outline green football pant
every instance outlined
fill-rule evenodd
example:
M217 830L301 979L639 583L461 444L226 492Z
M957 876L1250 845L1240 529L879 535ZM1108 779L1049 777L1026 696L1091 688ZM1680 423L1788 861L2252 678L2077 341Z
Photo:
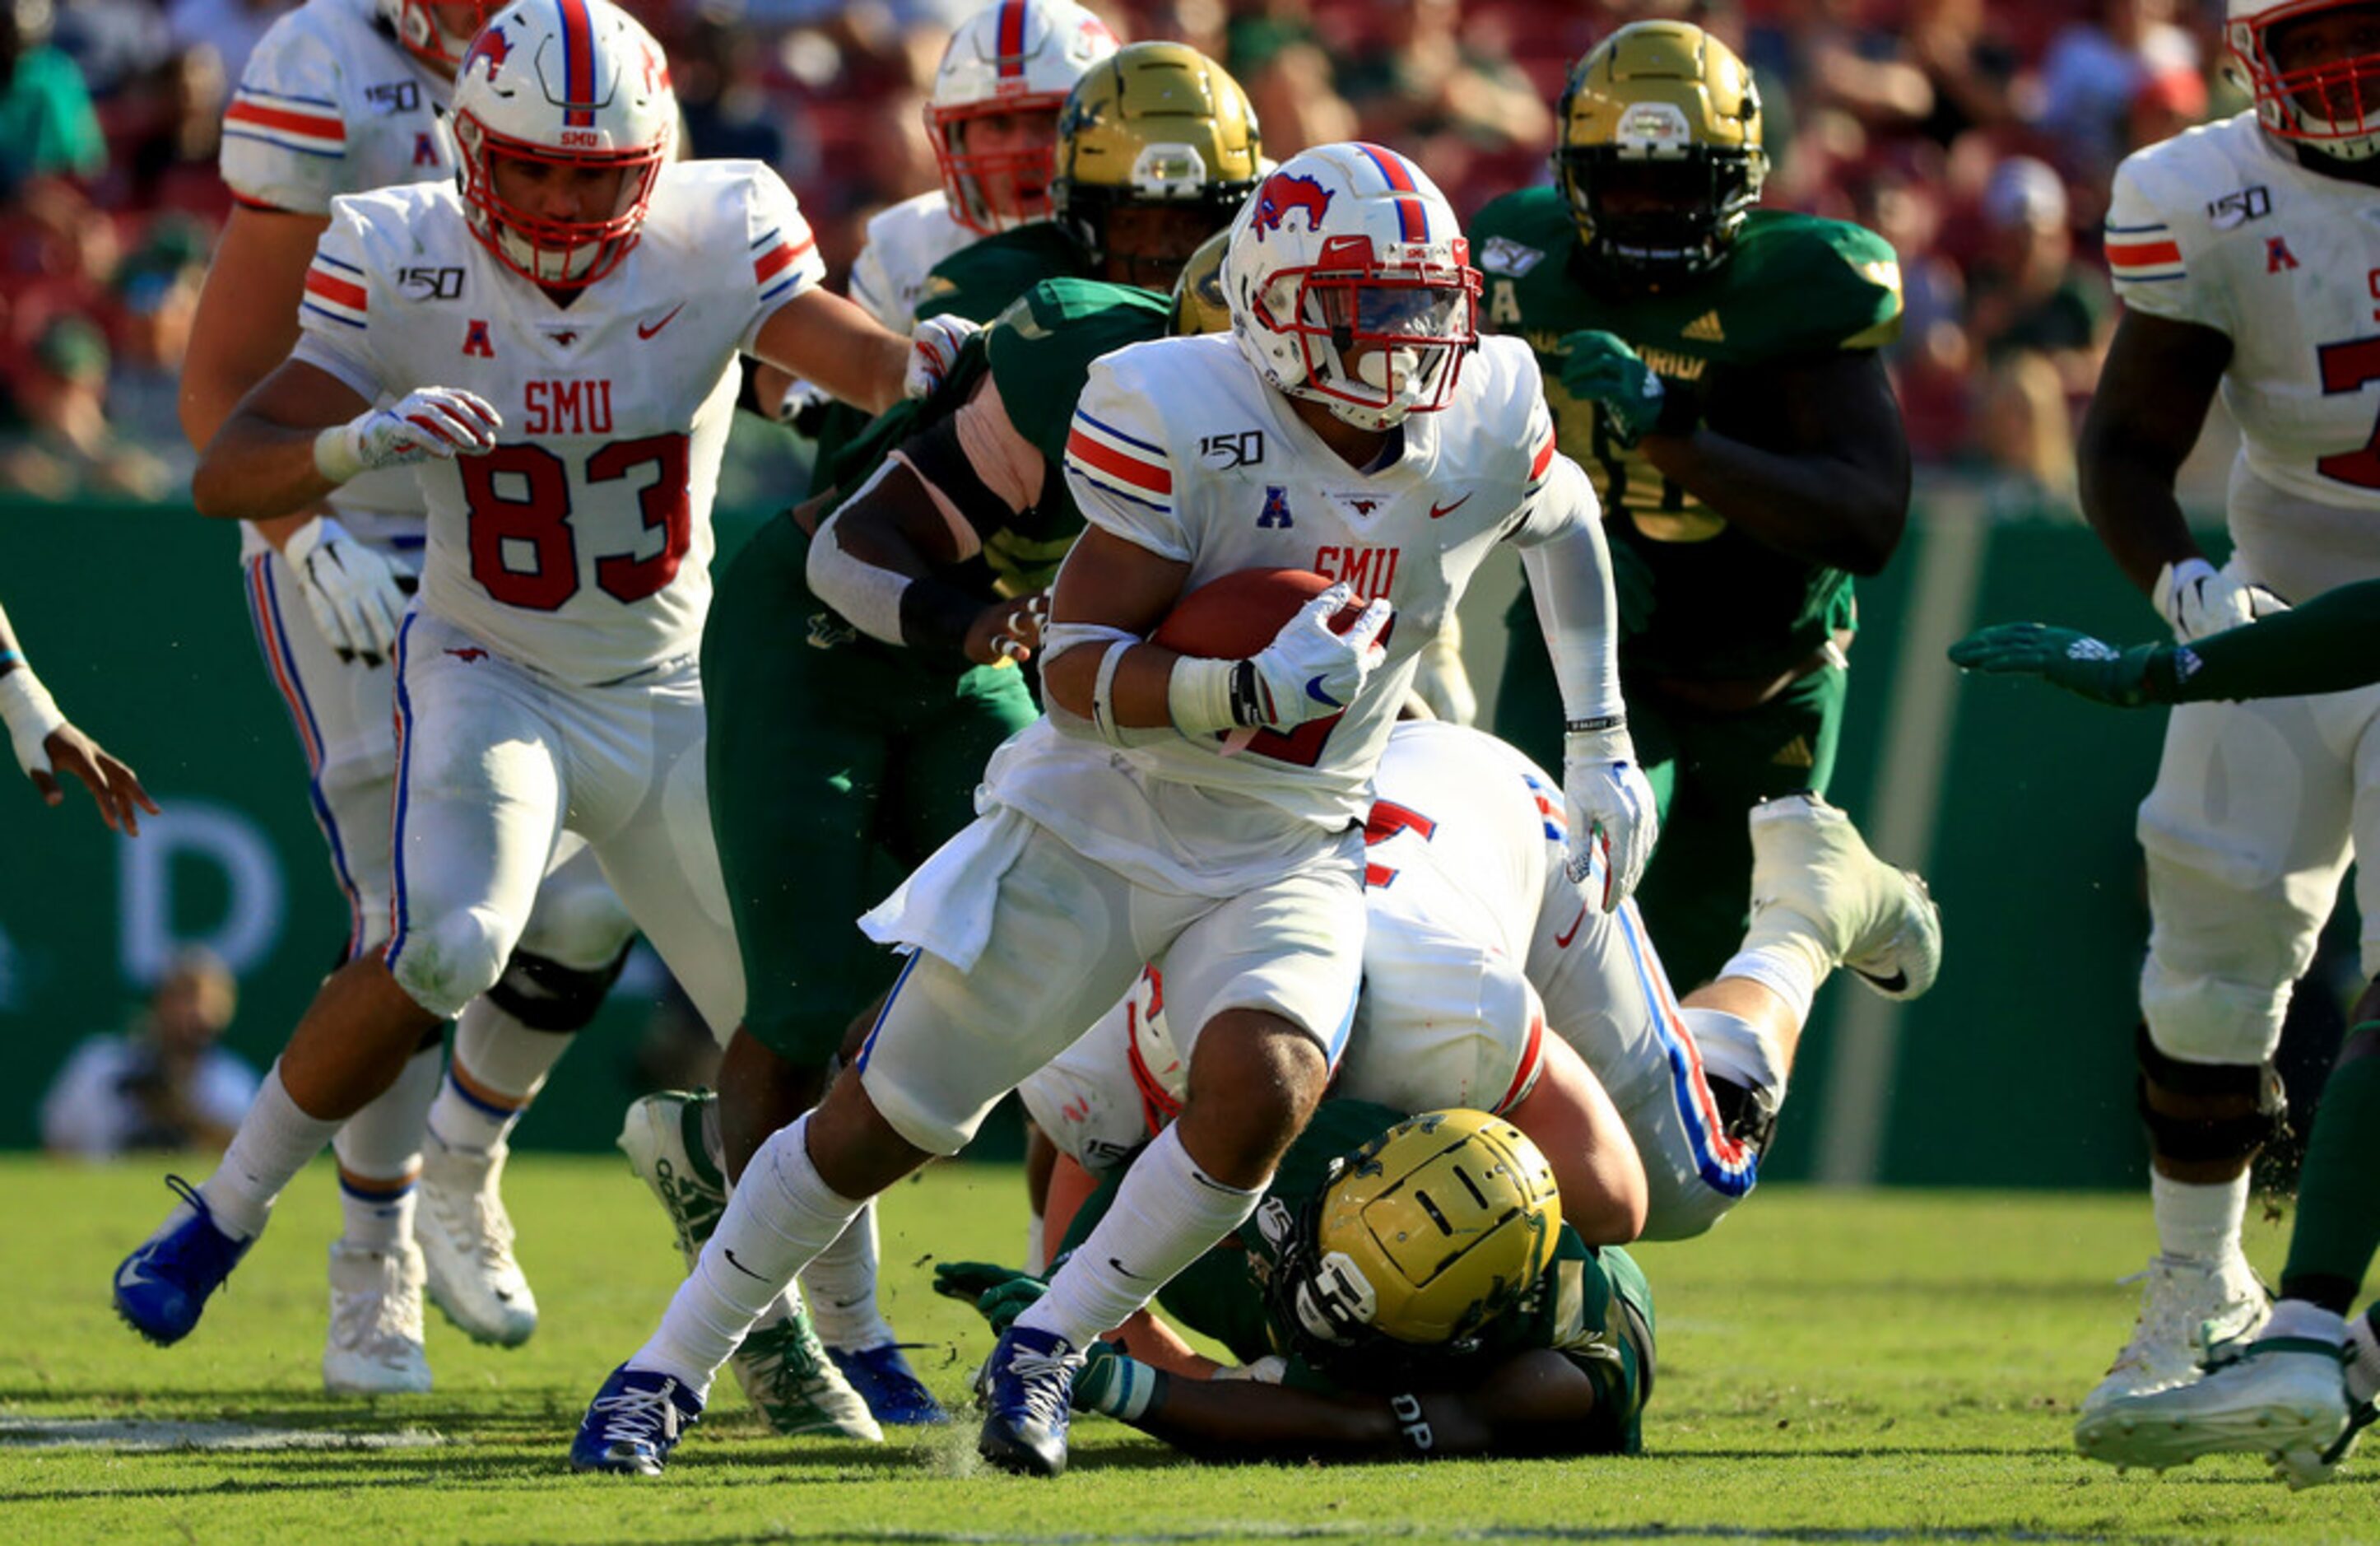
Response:
M1764 704L1739 713L1713 713L1622 675L1632 738L1661 805L1663 824L1652 865L1635 895L1660 956L1682 991L1710 979L1740 945L1748 910L1751 851L1745 812L1759 801L1802 789L1824 793L1837 761L1847 686L1845 669L1831 664L1799 679ZM1560 770L1562 711L1549 659L1533 629L1514 635L1500 681L1493 730L1551 772Z
M1023 674L1014 667L943 667L859 636L810 593L803 578L808 538L788 516L764 526L720 580L702 641L703 679L708 705L710 813L747 983L745 1028L766 1047L798 1065L819 1066L837 1051L849 1020L891 981L898 962L858 931L856 919L974 815L973 794L991 751L1039 713Z

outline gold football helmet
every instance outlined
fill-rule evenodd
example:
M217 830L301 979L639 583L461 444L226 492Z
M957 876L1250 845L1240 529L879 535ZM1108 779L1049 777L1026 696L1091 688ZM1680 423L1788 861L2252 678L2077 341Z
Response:
M1230 234L1227 228L1208 237L1184 265L1175 282L1169 334L1178 335L1229 332L1233 323L1221 279Z
M1243 90L1225 70L1196 50L1172 42L1131 44L1094 66L1074 88L1060 114L1056 175L1051 187L1052 213L1104 278L1162 290L1172 288L1178 270L1201 242L1228 225L1257 180L1262 147L1256 116Z
M1550 1164L1534 1142L1509 1121L1475 1110L1427 1113L1398 1125L1345 1160L1312 1204L1270 1284L1278 1321L1290 1318L1313 1342L1343 1347L1378 1335L1411 1347L1439 1347L1463 1341L1522 1298L1551 1261L1560 1228L1560 1198Z
M1572 70L1558 106L1560 131L1551 160L1556 181L1567 199L1589 260L1606 271L1648 284L1691 278L1719 267L1746 213L1757 201L1767 170L1759 94L1747 66L1726 45L1697 26L1653 19L1621 28L1584 56Z

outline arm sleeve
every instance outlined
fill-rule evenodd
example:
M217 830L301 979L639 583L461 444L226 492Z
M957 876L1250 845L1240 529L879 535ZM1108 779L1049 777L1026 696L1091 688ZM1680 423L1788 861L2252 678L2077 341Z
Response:
M762 327L780 306L822 283L826 270L814 235L791 189L771 168L753 163L748 189L747 216L753 282L752 317L738 344L744 352L752 352Z
M2205 271L2209 266L2193 225L2169 213L2158 192L2166 178L2162 163L2144 159L2144 152L2125 161L2116 173L2105 224L2105 252L2117 293L2128 307L2166 319L2199 324L2233 335L2233 320L2221 286Z
M343 71L332 47L293 12L275 24L253 50L224 115L219 163L224 180L237 199L248 204L308 214L327 214L334 196L355 190L347 156L346 127L339 102Z
M1619 622L1609 556L1593 490L1583 471L1566 456L1556 456L1554 467L1515 540L1524 542L1522 561L1552 661L1566 720L1576 723L1623 714L1618 663ZM1524 536L1541 521L1550 533L1541 537Z
M1093 364L1069 428L1064 456L1066 482L1086 521L1173 562L1188 563L1194 556L1193 544L1177 514L1174 499L1174 473L1157 407L1138 383L1126 383L1106 361Z
M381 325L400 325L402 320L390 315L395 298L377 283L367 258L363 222L352 205L343 199L333 203L331 224L318 242L317 251L305 278L299 304L300 338L291 356L325 370L373 402L386 395L372 333L376 316Z

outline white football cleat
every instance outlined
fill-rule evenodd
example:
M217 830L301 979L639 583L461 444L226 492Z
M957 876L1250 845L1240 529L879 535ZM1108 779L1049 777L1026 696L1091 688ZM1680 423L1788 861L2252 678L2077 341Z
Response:
M2141 1304L2132 1334L2096 1387L2082 1401L2079 1409L2084 1422L2112 1403L2147 1395L2195 1378L2205 1347L2254 1335L2269 1316L2269 1297L2242 1256L2235 1250L2219 1263L2160 1254L2137 1277L2143 1282Z
M322 1369L325 1389L335 1394L371 1394L422 1393L431 1389L431 1377L423 1343L423 1286L425 1272L419 1250L408 1240L396 1252L377 1252L340 1241L331 1246L329 1264L331 1319Z
M1757 934L1761 912L1780 906L1808 923L1843 966L1878 993L1895 1000L1913 1000L1930 990L1941 968L1943 942L1939 911L1922 876L1878 860L1846 813L1807 792L1773 798L1753 807L1748 817L1754 858L1751 933Z
M725 1208L726 1187L722 1162L712 1150L714 1124L706 1118L715 1103L715 1095L707 1091L662 1091L639 1098L628 1106L616 1144L669 1216L677 1248L690 1272Z
M457 1328L477 1342L510 1348L525 1343L537 1329L539 1306L514 1253L515 1232L501 1196L501 1178L509 1150L503 1143L487 1152L453 1148L431 1132L425 1138L414 1232L427 1269L427 1295Z
M2279 1476L2294 1489L2324 1482L2352 1443L2341 1348L2313 1338L2282 1337L2227 1345L2200 1376L2149 1394L2109 1400L2077 1421L2076 1444L2082 1455L2108 1463L2164 1469L2210 1453L2265 1453Z

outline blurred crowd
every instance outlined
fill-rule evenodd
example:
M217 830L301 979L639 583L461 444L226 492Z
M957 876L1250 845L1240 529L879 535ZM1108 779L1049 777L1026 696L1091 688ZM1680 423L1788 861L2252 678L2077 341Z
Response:
M1983 474L2018 503L2070 504L2073 426L2113 320L2097 233L2112 168L2126 152L2239 106L2221 69L2216 0L1715 0L1708 4L1581 4L1576 0L1091 0L1126 38L1176 37L1222 60L1251 91L1274 157L1318 141L1358 136L1392 144L1421 161L1466 214L1506 189L1542 179L1568 65L1612 26L1650 14L1685 15L1728 38L1758 72L1767 113L1770 202L1867 223L1900 253L1908 324L1892 358L1913 447L1929 465ZM47 496L172 496L191 465L174 412L175 383L212 231L228 205L213 166L227 88L285 0L0 0L0 488ZM984 0L629 0L668 46L695 155L754 156L777 165L803 200L838 278L874 209L937 184L920 111L949 27Z

